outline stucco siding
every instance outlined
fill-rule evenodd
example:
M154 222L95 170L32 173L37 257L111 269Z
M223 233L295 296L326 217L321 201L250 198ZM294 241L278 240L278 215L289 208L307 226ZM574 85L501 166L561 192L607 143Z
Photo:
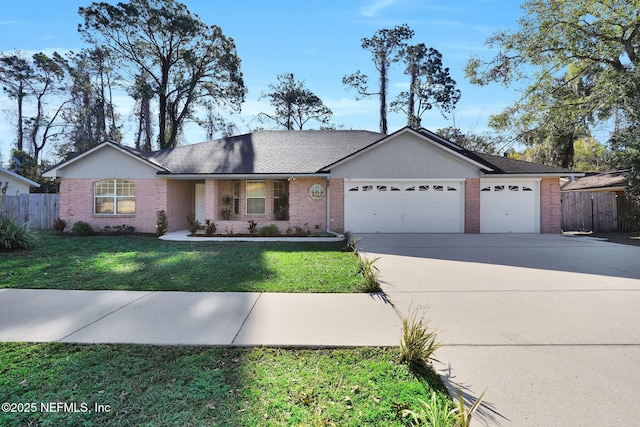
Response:
M28 194L30 191L30 187L29 185L10 176L6 175L0 173L0 188L4 187L5 181L8 185L6 195L9 196L15 196L21 194Z
M138 178L153 178L156 174L157 170L141 161L110 146L107 145L92 153L87 155L79 161L71 163L58 171L57 176L64 178L74 178L78 179L83 178L91 179L104 178L121 178L125 179Z
M478 167L461 158L447 152L441 147L409 133L405 133L397 136L334 167L331 171L332 177L354 179L364 178L369 179L429 179L474 178L481 177Z

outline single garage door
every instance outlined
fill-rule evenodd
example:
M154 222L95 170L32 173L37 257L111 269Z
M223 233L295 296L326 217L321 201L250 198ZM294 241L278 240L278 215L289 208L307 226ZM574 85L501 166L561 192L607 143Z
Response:
M345 229L354 232L366 233L387 232L432 232L460 233L464 230L464 195L463 183L459 181L373 181L345 180Z
M539 181L502 181L482 180L480 196L480 233L540 233L540 219L539 208L540 204L539 187Z

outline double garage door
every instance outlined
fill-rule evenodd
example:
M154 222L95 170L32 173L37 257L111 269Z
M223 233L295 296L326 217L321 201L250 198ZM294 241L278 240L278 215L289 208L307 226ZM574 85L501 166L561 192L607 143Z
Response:
M345 229L362 233L391 232L459 233L464 231L464 189L462 181L357 181L345 180Z
M464 233L464 219L465 205L463 181L445 180L366 181L354 180L345 180L344 196L345 210L345 229L355 232L364 233L386 232L391 233L413 232L418 233ZM510 182L491 180L482 180L480 195L480 232L485 233L532 233L539 232L539 183L535 181L516 181Z

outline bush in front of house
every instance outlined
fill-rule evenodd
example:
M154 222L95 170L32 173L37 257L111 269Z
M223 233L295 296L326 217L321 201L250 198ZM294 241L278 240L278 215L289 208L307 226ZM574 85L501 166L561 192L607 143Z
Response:
M7 216L0 215L0 250L29 249L36 245L35 244L37 239L27 222L23 222Z
M125 224L114 226L107 226L103 227L102 232L106 234L115 235L129 235L135 233L135 227Z
M260 228L256 233L260 236L276 236L279 234L279 230L277 226L273 224L265 226L264 226Z
M71 229L71 233L76 236L89 236L94 234L94 231L92 227L87 223L83 221L79 221L75 223L74 224Z
M168 228L168 221L166 213L164 210L159 210L161 211L157 211L156 232L157 237L158 236L162 236L163 235L167 232Z
M54 223L53 226L54 230L59 234L62 234L67 225L66 221L62 220L61 218L57 218Z
M191 234L196 234L197 230L201 227L201 223L196 219L194 214L190 214L192 215L187 216L188 228Z
M205 223L205 235L210 236L216 235L215 234L217 230L217 227L214 221L206 218Z

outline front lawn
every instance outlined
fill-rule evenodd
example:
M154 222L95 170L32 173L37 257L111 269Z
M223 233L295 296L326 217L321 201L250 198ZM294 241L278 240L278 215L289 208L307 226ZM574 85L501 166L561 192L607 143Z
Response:
M253 349L124 345L95 345L2 343L0 347L0 401L12 404L18 412L0 411L0 426L38 425L43 426L112 425L125 426L286 426L409 426L410 419L402 416L403 409L422 411L422 401L429 400L433 389L443 402L449 398L434 372L417 376L399 362L397 349L366 348L354 349L310 350L257 348Z
M360 292L361 277L357 276L358 266L353 253L343 251L344 243L282 242L179 242L162 241L152 236L104 236L80 237L60 236L48 231L38 232L38 241L34 249L25 251L0 252L0 288L108 290L198 291L280 292Z

